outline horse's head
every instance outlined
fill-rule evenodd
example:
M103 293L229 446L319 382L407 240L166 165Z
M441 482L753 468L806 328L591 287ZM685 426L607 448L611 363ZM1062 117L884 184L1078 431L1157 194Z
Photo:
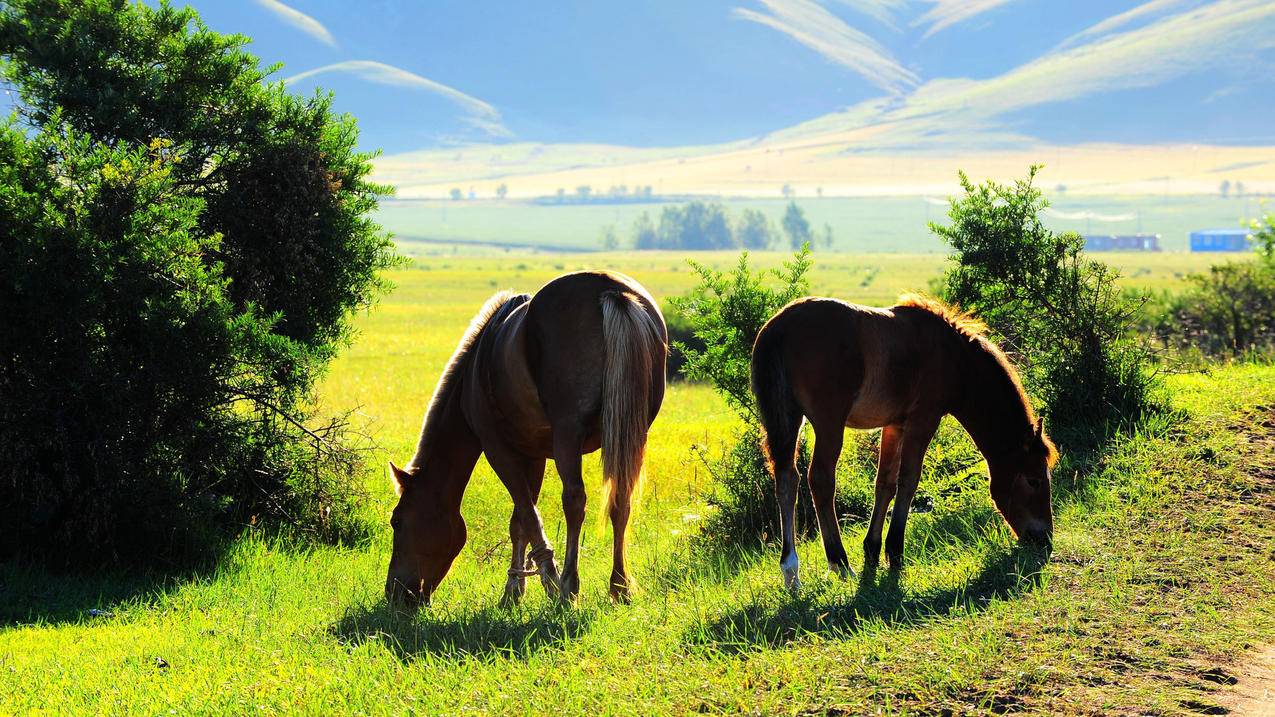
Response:
M1058 458L1056 449L1043 430L1043 421L1039 419L1026 437L1007 454L988 461L991 477L991 494L998 509L1022 542L1047 546L1051 543L1053 530L1051 495L1051 469Z
M390 475L399 500L392 514L393 546L386 584L386 598L392 604L413 609L429 600L465 544L467 536L465 524L459 510L445 506L428 468L408 471L399 468L390 462Z

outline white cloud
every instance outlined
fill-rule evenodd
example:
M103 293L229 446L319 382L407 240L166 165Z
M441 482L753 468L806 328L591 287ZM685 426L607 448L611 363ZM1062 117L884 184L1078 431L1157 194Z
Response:
M1013 0L922 0L933 5L925 14L913 21L912 26L925 25L929 26L925 33L926 38L949 27L1006 4Z
M1132 30L1109 34L1077 47L1058 49L996 77L986 79L942 78L927 81L903 97L877 98L776 134L781 138L809 136L875 127L889 129L872 134L872 147L959 142L964 137L1016 139L1005 134L1006 120L1021 110L1108 92L1154 86L1185 75L1257 67L1254 58L1261 52L1275 49L1275 4L1267 0L1215 0L1208 5L1159 17Z
M1152 86L1176 77L1245 62L1244 56L1275 47L1275 4L1265 0L1220 0L1204 7L1163 18L1138 29L1112 35L1078 47L1052 52L995 78L984 80L933 80L915 90L897 115L916 117L931 116L935 113L956 113L972 119L988 119L1032 106L1068 100L1101 92Z
M327 65L296 74L283 80L285 84L294 84L321 74L337 72L351 74L366 81L389 86L422 90L442 96L461 107L470 115L463 121L495 137L511 137L512 133L503 125L499 111L490 104L451 87L395 66L371 60L350 60Z
M1111 33L1125 26L1142 21L1155 19L1177 11L1187 10L1202 4L1208 0L1153 0L1122 13L1112 16L1073 36L1061 43L1060 48L1084 43Z
M316 19L277 0L256 0L258 4L276 15L286 23L320 41L332 47L337 47L337 42L330 32Z
M896 93L918 83L917 76L905 68L878 43L866 34L850 26L812 0L758 0L768 10L769 14L744 8L734 8L733 13L736 17L770 27L789 36L835 63L845 67L885 90Z
M895 13L903 9L907 4L909 0L833 0L836 2L897 30L894 20Z

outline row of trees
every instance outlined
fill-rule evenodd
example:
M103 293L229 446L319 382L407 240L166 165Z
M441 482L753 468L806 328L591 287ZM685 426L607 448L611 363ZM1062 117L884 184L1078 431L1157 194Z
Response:
M820 233L813 230L803 210L794 202L788 203L778 230L764 212L752 208L744 209L736 219L720 202L693 201L686 204L667 206L662 210L657 224L648 212L644 212L635 220L632 231L632 245L639 250L690 250L761 249L785 247L796 249L819 242L830 247L833 242L833 232L827 224ZM620 243L612 226L604 230L602 242L604 249L616 249Z

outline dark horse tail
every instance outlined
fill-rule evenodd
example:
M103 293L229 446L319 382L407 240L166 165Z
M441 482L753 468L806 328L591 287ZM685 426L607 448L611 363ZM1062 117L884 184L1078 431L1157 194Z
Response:
M622 291L608 291L601 294L604 344L603 394L601 404L601 442L603 475L609 486L607 503L610 510L622 496L625 506L641 478L647 433L650 423L652 383L658 361L662 361L662 333L658 324L635 294Z
M803 417L790 384L782 355L782 333L769 322L759 333L754 345L751 360L751 388L757 403L758 417L764 430L763 445L772 474L778 469L794 461L798 437Z

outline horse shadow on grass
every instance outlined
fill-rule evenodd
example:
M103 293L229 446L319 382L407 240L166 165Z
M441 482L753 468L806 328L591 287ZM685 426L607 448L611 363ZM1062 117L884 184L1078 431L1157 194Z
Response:
M913 624L950 614L983 609L993 601L1026 593L1040 584L1040 569L1048 560L1048 554L1041 549L1017 546L988 554L975 577L960 586L921 592L905 592L900 585L901 574L897 570L868 568L859 575L857 591L848 599L842 591L826 589L826 583L803 587L795 594L777 590L751 594L742 601L717 614L700 619L685 634L685 643L731 653L747 652L755 649L780 647L807 635L837 638L849 636L867 621L879 621L886 624Z
M539 607L489 607L435 611L427 606L419 614L403 613L381 600L349 608L341 619L329 631L341 642L351 648L373 643L382 645L403 662L428 654L452 659L483 658L498 656L525 660L541 650L563 646L583 635L601 614L601 606L566 606L553 601Z

